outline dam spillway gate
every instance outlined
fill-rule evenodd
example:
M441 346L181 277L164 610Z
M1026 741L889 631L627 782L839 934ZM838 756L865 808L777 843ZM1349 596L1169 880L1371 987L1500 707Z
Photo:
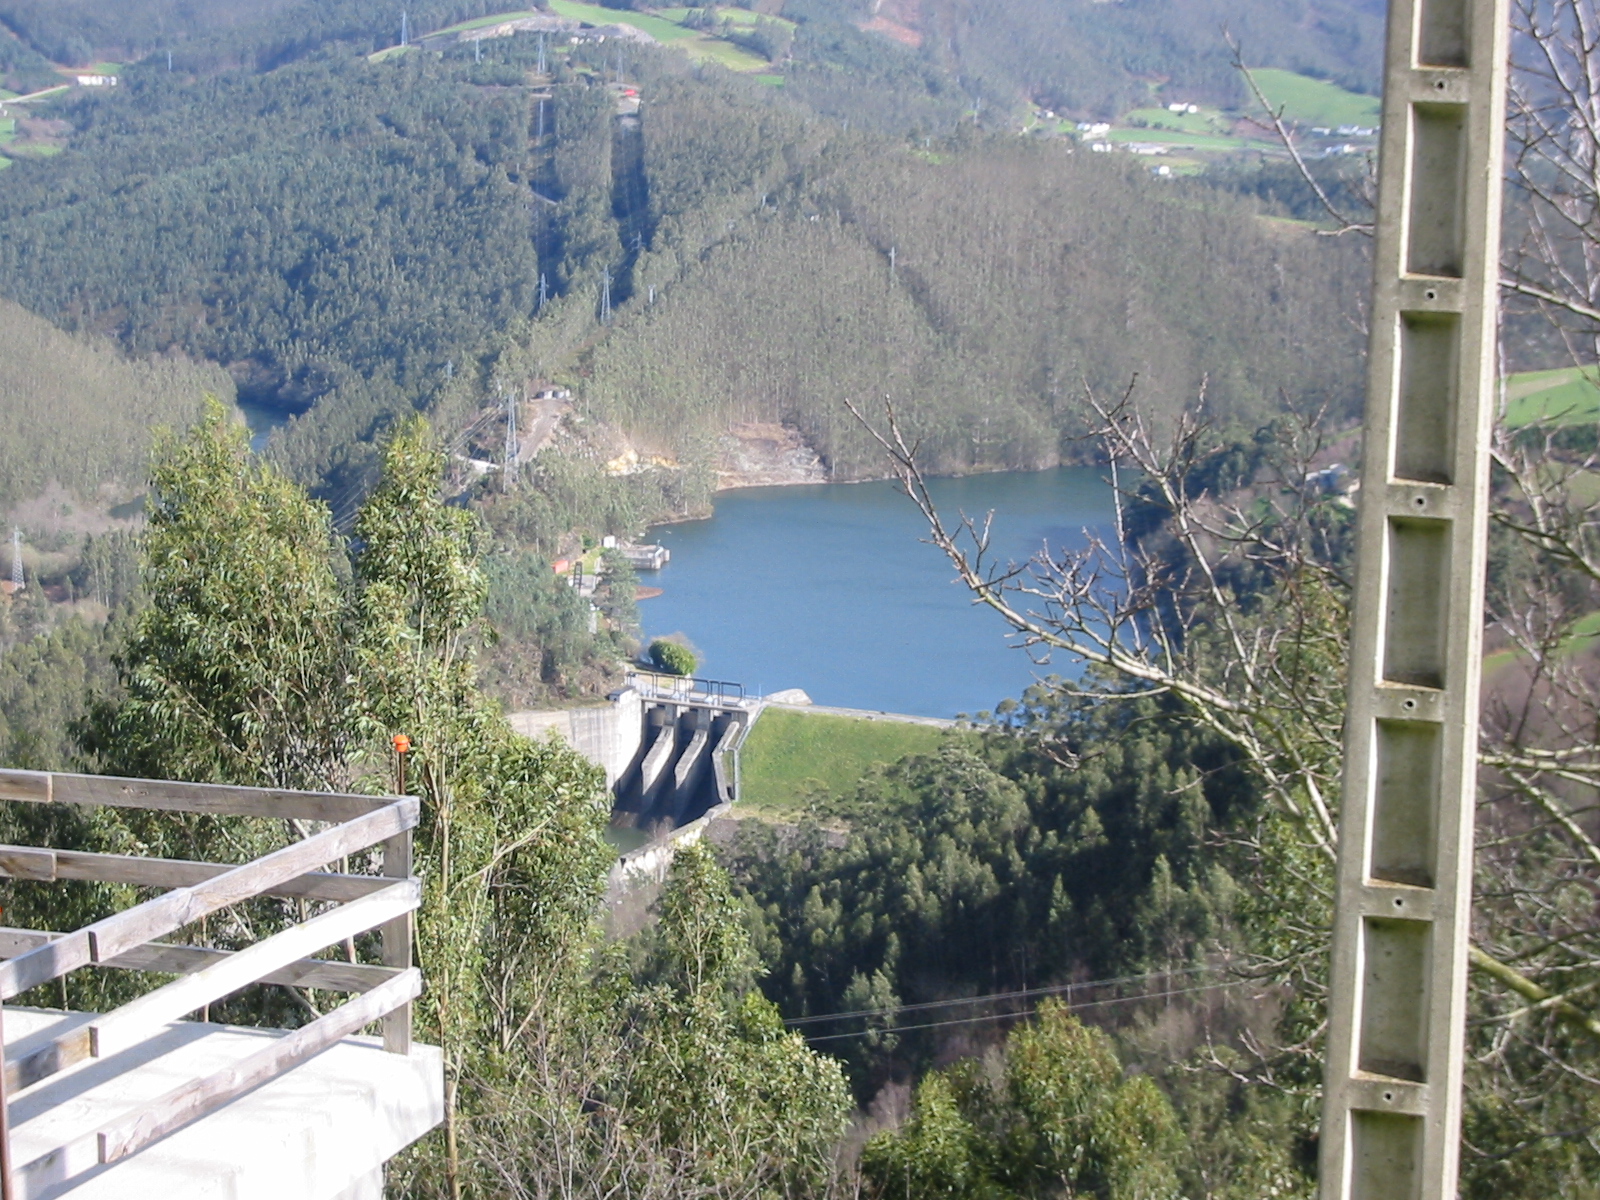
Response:
M638 828L656 836L696 821L713 808L737 800L739 787L738 754L754 710L741 685L720 681L639 673L629 677L626 690L637 696L637 745L626 766L617 772L612 784L615 801L611 824L621 828Z
M622 688L609 695L606 703L558 711L512 713L509 718L514 729L527 736L539 737L554 733L603 770L614 797L612 825L642 831L653 840L696 821L710 811L739 799L739 749L761 705L759 698L746 696L743 685L707 679L671 676L630 671Z

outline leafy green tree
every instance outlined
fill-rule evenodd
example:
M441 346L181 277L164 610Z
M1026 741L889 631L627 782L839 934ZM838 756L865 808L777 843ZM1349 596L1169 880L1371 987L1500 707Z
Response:
M691 676L697 667L697 662L692 652L680 644L663 639L657 639L650 644L649 653L652 664L659 670L665 673L680 676Z
M123 694L99 712L89 746L101 770L129 775L318 789L345 785L353 731L346 626L349 608L335 568L339 558L327 510L272 467L250 455L247 432L213 400L201 424L185 439L166 437L151 476L144 550L147 603L119 659Z
M933 1196L975 1200L1077 1196L1106 1200L1174 1200L1181 1194L1177 1169L1184 1147L1177 1120L1165 1096L1147 1076L1125 1075L1108 1034L1080 1023L1062 1004L1043 1003L1034 1021L1012 1032L1005 1043L1002 1065L994 1072L973 1059L926 1077L918 1087L911 1117L900 1130L875 1136L863 1149L861 1173L875 1195L896 1200Z
M640 1020L637 1063L627 1084L631 1101L653 1122L664 1143L686 1155L702 1185L720 1186L740 1179L783 1194L816 1194L834 1172L834 1157L851 1104L839 1063L808 1048L800 1036L785 1029L776 1008L749 985L753 954L731 883L708 848L695 844L678 850L662 899L660 932L667 982L642 993L635 1001Z

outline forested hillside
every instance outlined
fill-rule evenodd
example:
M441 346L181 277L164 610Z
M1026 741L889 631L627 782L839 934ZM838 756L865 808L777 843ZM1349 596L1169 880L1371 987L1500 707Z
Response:
M207 393L231 401L233 382L222 369L176 356L133 360L102 339L67 334L12 302L0 300L0 406L5 418L5 434L0 439L0 505L10 505L33 496L53 482L90 500L104 489L137 491L147 468L152 427L182 428L195 418Z
M693 461L732 420L777 419L799 426L842 478L878 469L842 400L894 396L943 470L1050 464L1079 425L1081 388L1120 389L1137 374L1143 396L1166 412L1200 394L1228 418L1252 423L1285 403L1351 409L1356 394L1358 333L1348 304L1362 269L1359 247L1314 238L1205 183L1152 179L1139 167L962 126L915 140L821 119L795 96L645 46L629 52L628 74L644 94L637 125L616 117L607 52L575 45L539 77L534 37L374 62L339 53L264 71L190 75L156 61L129 70L115 92L76 95L53 110L73 127L65 154L15 165L0 180L0 291L63 324L113 335L138 354L174 348L227 365L246 399L303 416L276 438L277 452L302 480L345 490L371 475L373 437L396 416L419 408L459 424L507 372L570 377L587 409L669 458ZM603 278L610 276L614 323L600 324Z
M964 75L1006 81L1026 95L1054 106L1109 117L1143 96L1147 80L1157 79L1186 97L1231 103L1243 97L1223 35L1225 29L1242 43L1253 62L1329 77L1361 91L1376 92L1383 44L1383 4L1374 0L1263 0L1131 0L1110 4L1087 0L933 0L921 21L936 46L941 34Z
M815 144L815 126L802 126L770 161L747 161L738 190L714 210L709 195L684 211L718 221L665 221L638 270L634 300L594 354L586 392L613 420L673 448L707 421L780 420L799 425L838 475L852 477L882 469L841 402L892 396L937 470L1051 465L1082 426L1083 388L1118 392L1137 375L1140 394L1156 411L1171 412L1205 392L1215 411L1240 422L1258 422L1286 402L1353 413L1360 385L1352 298L1365 269L1359 251L1260 220L1250 207L1202 187L1170 187L1104 158L1065 154L1059 146L980 140L931 155L869 136L829 135L799 172L785 168ZM653 198L703 162L729 162L718 150L732 130L707 120L704 100L666 87L645 124L647 158L661 145ZM659 287L655 306L638 304L646 280Z

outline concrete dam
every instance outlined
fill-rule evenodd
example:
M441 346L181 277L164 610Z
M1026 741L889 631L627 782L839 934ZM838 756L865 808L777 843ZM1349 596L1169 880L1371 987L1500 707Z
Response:
M510 722L518 732L535 737L554 732L604 770L614 797L612 826L645 831L654 841L696 822L713 810L738 800L738 752L760 703L745 696L742 685L709 680L639 673L630 675L625 686L610 696L608 705L549 712L511 713Z

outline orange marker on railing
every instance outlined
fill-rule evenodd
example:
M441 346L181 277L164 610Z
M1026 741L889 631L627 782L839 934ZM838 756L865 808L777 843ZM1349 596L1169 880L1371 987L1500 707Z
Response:
M405 795L405 769L406 755L411 751L411 741L408 735L401 733L394 734L392 740L396 755L397 769L397 794Z

